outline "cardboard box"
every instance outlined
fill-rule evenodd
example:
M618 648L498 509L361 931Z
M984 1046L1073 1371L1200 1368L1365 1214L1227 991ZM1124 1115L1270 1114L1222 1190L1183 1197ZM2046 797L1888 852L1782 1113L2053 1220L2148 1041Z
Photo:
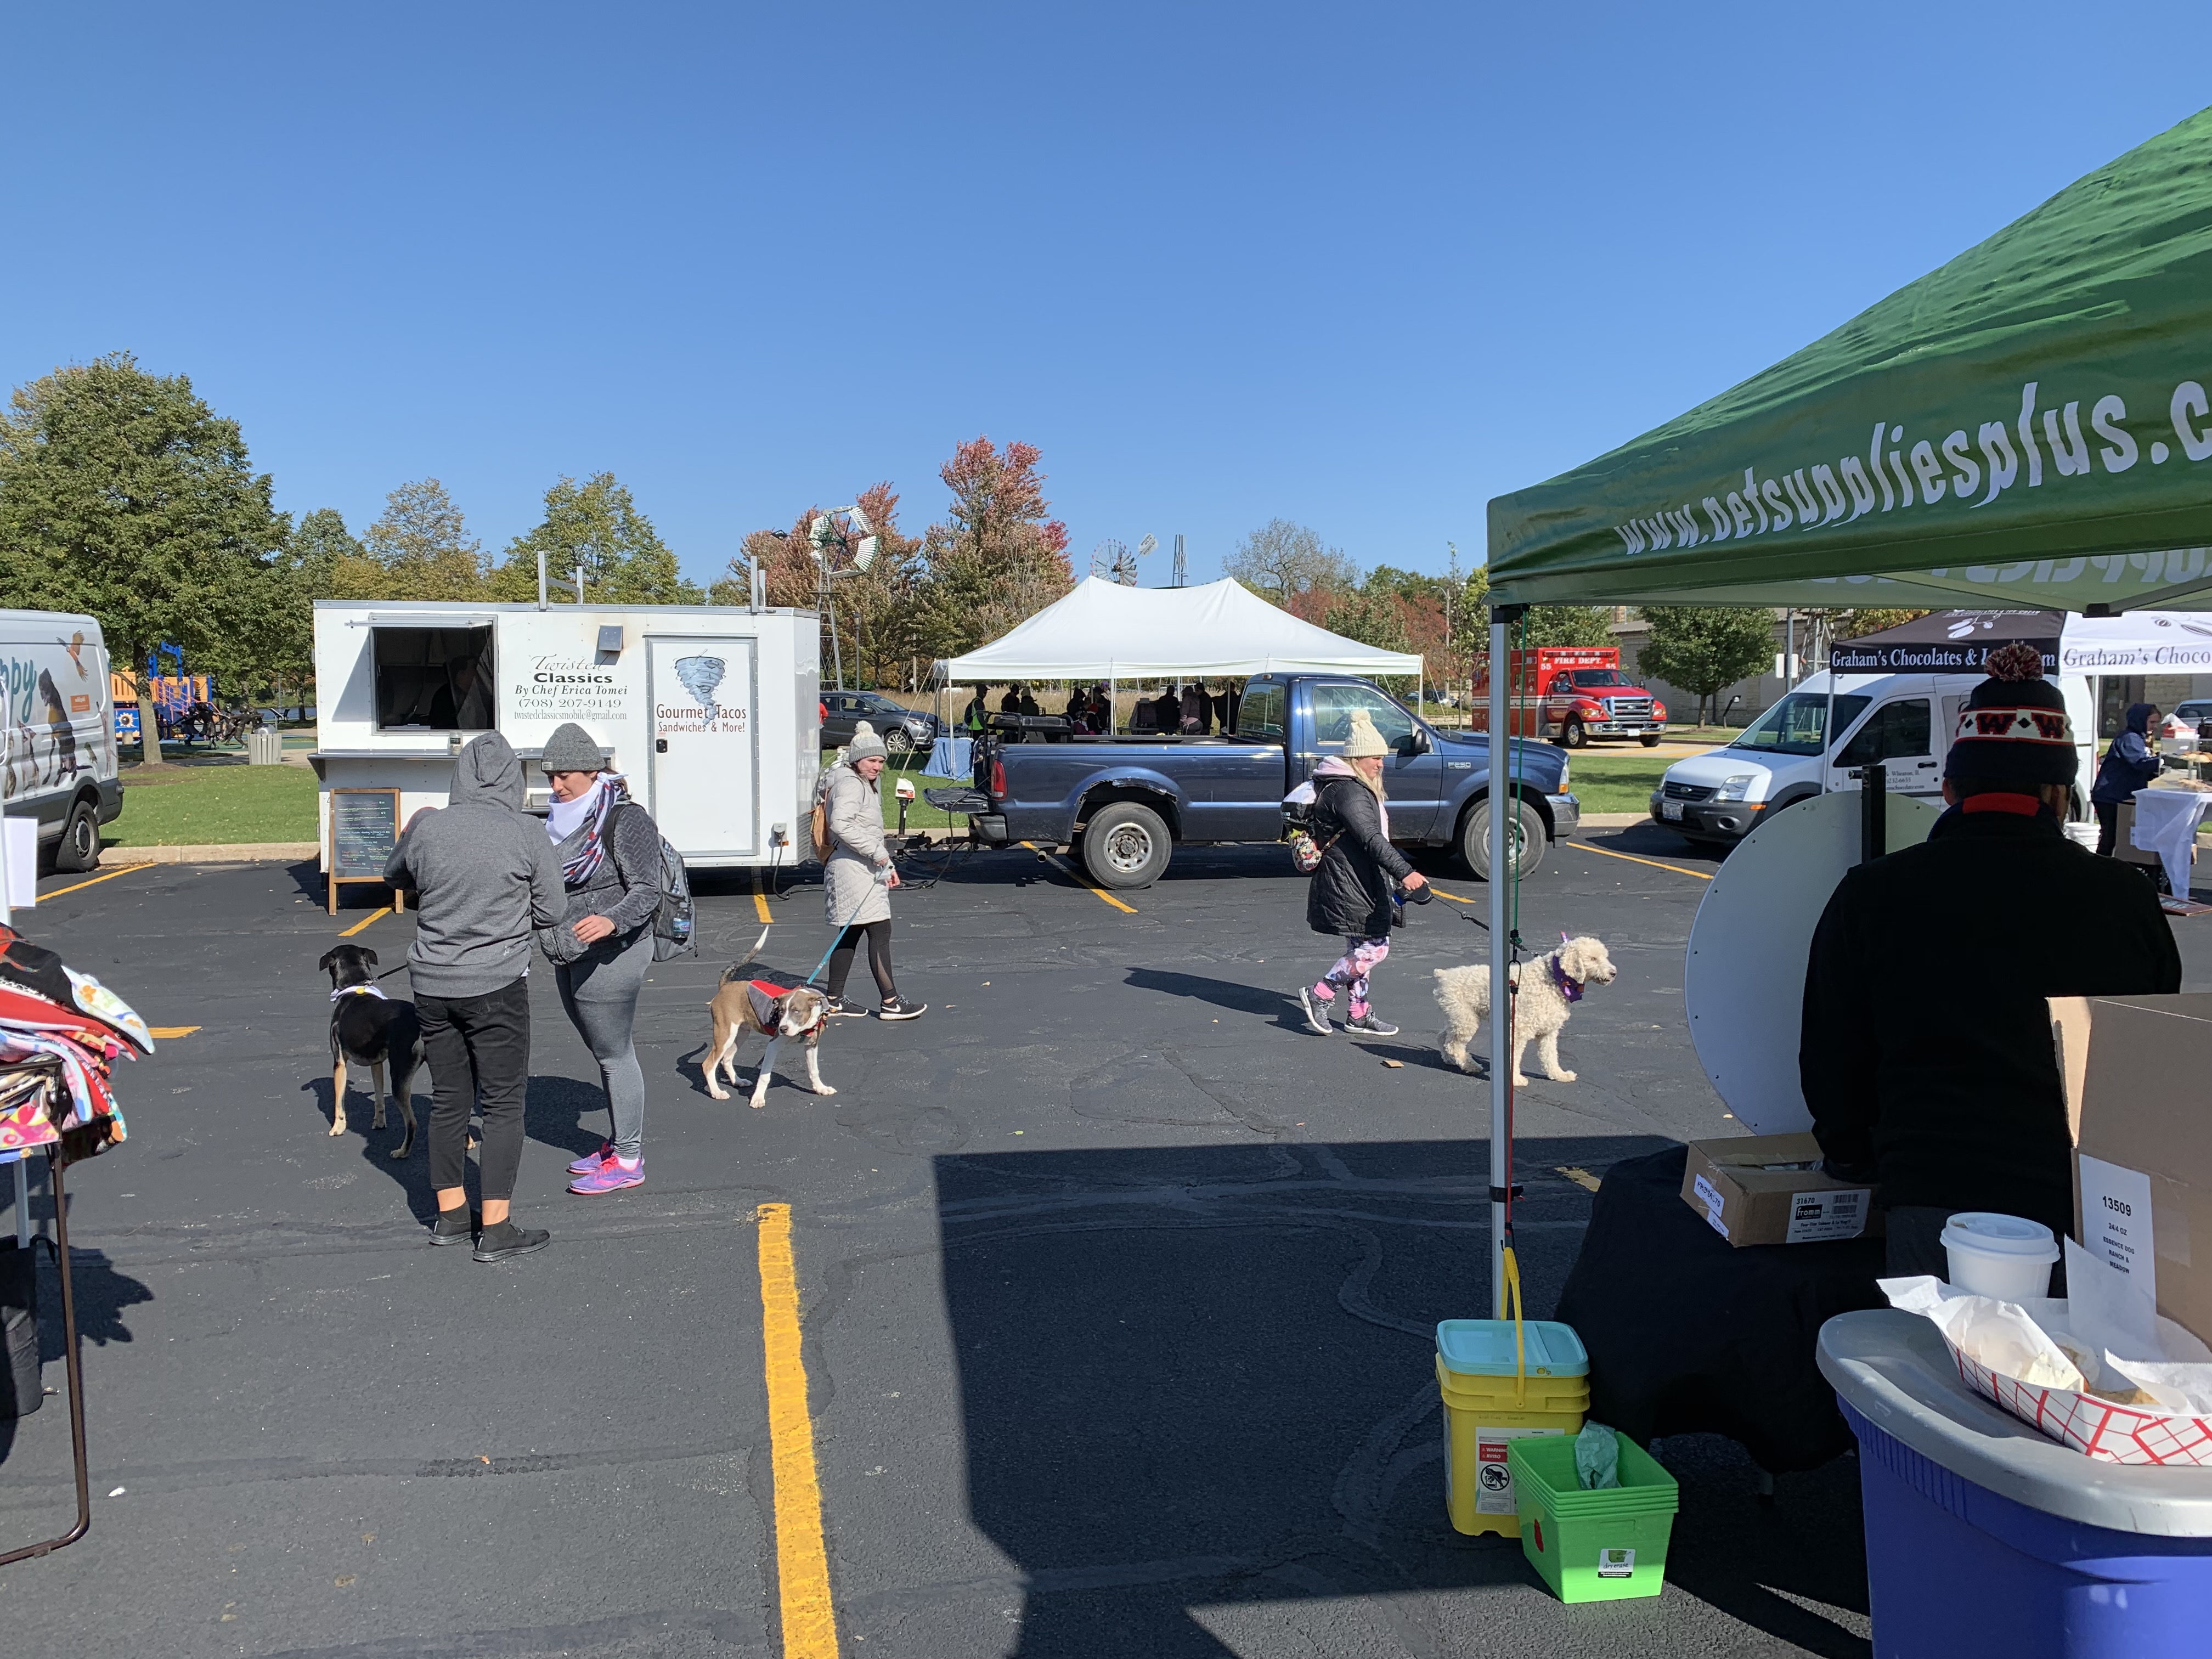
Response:
M2075 1146L2075 1239L2083 1248L2141 1283L2160 1312L2204 1340L2212 1340L2212 994L2198 993L2164 996L2051 1000L2053 1029Z
M1820 1146L1810 1132L1782 1135L1720 1139L1689 1143L1682 1200L1734 1246L1823 1242L1881 1235L1881 1217L1873 1206L1874 1188L1838 1181L1820 1171Z

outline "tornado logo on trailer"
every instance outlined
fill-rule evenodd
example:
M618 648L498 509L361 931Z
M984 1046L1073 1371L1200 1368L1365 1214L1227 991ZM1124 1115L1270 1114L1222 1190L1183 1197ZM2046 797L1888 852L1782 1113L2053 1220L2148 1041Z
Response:
M717 711L713 695L726 673L726 663L721 658L706 656L693 656L678 659L673 666L678 680L701 705L708 725L714 725Z

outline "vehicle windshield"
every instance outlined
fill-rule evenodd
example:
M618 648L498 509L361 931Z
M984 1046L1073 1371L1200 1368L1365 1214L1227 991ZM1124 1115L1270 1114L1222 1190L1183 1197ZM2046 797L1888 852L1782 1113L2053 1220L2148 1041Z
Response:
M1826 745L1822 738L1831 698L1825 693L1795 692L1784 697L1739 736L1729 747L1758 751L1803 756L1820 755ZM1832 698L1837 732L1848 730L1872 700L1866 695L1838 694Z
M1614 669L1577 670L1571 674L1572 683L1579 688L1595 688L1626 685L1630 684Z

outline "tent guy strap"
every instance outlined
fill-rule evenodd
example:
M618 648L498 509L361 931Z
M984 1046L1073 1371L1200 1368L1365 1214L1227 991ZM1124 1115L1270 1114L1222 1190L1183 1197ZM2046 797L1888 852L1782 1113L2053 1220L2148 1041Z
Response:
M1612 602L1938 608L1979 604L2104 614L2183 606L2212 586L2212 131L2210 109L2142 145L1782 362L1584 467L1490 503L1491 592L1500 603Z

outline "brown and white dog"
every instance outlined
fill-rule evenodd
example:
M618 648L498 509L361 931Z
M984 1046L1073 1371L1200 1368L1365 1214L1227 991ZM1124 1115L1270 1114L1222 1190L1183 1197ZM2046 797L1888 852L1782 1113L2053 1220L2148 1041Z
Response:
M751 1093L750 1106L762 1108L780 1047L785 1041L797 1041L804 1045L809 1088L817 1095L830 1096L837 1092L819 1076L817 1045L827 1023L829 1003L825 993L810 987L787 988L744 977L740 968L728 969L709 1006L713 1030L703 1067L708 1093L718 1101L730 1097L717 1083L718 1070L735 1084L734 1050L749 1033L762 1033L769 1038Z
M1613 983L1617 972L1603 944L1593 936L1563 937L1559 947L1517 967L1511 1078L1516 1085L1526 1085L1522 1063L1529 1043L1534 1042L1547 1077L1557 1082L1574 1082L1577 1074L1564 1067L1559 1054L1559 1036L1588 985ZM1449 1022L1438 1042L1445 1060L1465 1072L1473 1070L1468 1047L1486 1013L1493 1013L1490 967L1480 964L1434 970L1436 997Z

